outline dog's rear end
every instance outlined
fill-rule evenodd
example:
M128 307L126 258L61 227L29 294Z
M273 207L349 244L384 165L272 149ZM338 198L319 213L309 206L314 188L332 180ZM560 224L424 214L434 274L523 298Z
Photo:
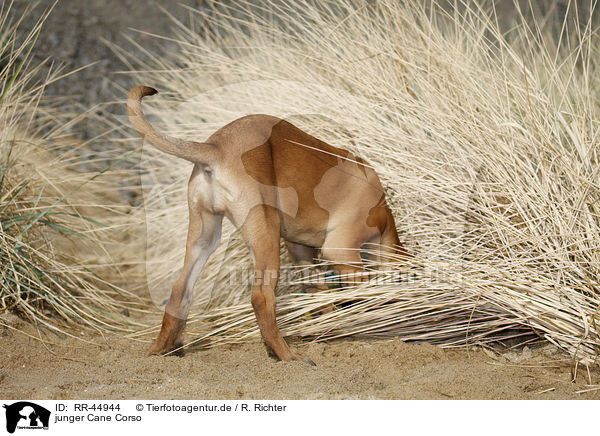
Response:
M188 203L190 214L185 262L180 278L175 284L165 311L161 333L149 351L153 354L163 354L181 346L183 331L191 302L192 288L204 264L218 244L222 218L226 217L240 230L254 257L255 271L252 304L265 342L281 360L310 360L292 351L281 336L275 317L275 290L279 269L279 241L282 236L298 261L311 261L321 252L345 281L361 279L362 268L360 249L365 243L378 243L384 251L402 255L408 255L400 243L393 217L377 174L367 163L346 151L329 145L306 133L284 120L265 115L252 115L238 119L220 129L203 143L171 138L157 131L146 119L141 108L141 98L157 91L148 87L135 87L128 96L128 112L133 125L140 135L163 151L187 159L195 164L188 188Z

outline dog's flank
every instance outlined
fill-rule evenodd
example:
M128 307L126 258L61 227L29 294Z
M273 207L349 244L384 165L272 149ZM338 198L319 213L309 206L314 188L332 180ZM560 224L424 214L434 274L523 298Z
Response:
M252 304L264 340L280 360L310 360L290 350L279 331L275 316L275 292L280 264L279 241L283 237L291 257L297 263L313 262L319 255L332 262L340 278L360 276L363 271L360 248L367 244L378 244L381 255L408 256L399 241L393 217L377 174L363 160L313 137L284 120L266 115L250 115L231 122L210 136L204 144L172 138L157 131L146 119L141 108L141 98L157 93L153 88L139 86L131 90L127 104L131 122L139 134L161 150L195 163L188 185L189 224L184 264L180 277L174 285L166 307L160 334L150 349L150 354L164 354L180 347L192 297L192 289L204 265L219 243L222 218L227 217L239 230L253 254L255 273L252 295ZM273 276L271 280L262 280L266 275Z

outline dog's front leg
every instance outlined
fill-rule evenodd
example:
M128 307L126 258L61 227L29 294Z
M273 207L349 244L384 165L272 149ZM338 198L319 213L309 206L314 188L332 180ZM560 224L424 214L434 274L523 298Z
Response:
M218 245L221 232L222 216L193 210L191 207L184 265L179 278L172 288L171 294L165 309L161 330L158 337L149 349L149 354L164 354L180 348L183 344L183 333L192 300L194 285L206 262ZM182 350L177 351L182 355Z

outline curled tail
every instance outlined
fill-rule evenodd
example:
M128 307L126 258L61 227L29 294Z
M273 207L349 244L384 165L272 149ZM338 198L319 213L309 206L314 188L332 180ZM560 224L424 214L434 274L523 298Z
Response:
M141 101L143 97L153 95L157 93L156 89L146 86L135 86L129 93L127 101L128 116L134 128L140 136L148 141L160 150L192 162L200 164L209 164L217 158L217 148L214 144L201 143L175 138L165 135L152 126L145 116L142 109Z

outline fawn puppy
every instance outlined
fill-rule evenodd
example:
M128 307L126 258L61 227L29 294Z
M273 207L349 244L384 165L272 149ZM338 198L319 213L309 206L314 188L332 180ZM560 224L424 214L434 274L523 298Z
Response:
M141 104L142 98L157 93L154 88L139 85L130 91L127 103L129 118L135 130L146 140L162 151L192 162L194 166L188 184L189 223L184 264L180 277L173 286L164 314L161 331L149 350L149 354L165 354L182 346L182 336L191 303L193 286L207 260L219 243L223 216L227 217L241 233L253 256L255 272L251 301L265 343L283 361L302 360L313 365L311 360L290 349L280 333L276 320L275 290L280 264L279 248L280 238L284 239L292 259L297 262L312 262L320 254L332 263L341 277L362 272L360 249L366 243L380 244L381 250L408 256L399 240L394 220L386 201L383 188L375 171L362 160L341 149L326 144L284 120L269 115L249 115L236 120L219 129L204 142L189 141L166 136L155 129L144 116Z

